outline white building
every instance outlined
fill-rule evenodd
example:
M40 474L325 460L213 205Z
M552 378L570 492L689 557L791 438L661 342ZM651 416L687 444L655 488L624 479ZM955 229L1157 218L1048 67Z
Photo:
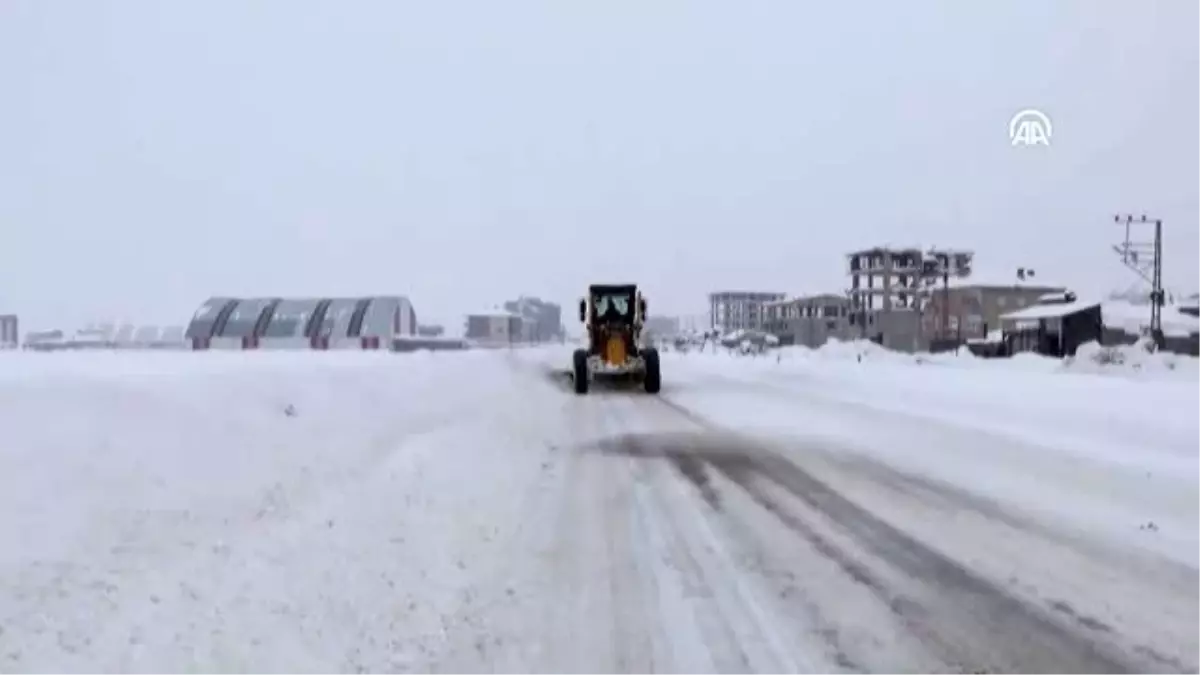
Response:
M763 306L768 303L786 299L786 293L755 291L717 291L709 294L709 299L711 322L710 328L725 332L743 329L760 329L763 321Z
M209 299L196 312L186 330L186 338L194 349L226 348L230 349L389 349L394 338L415 335L417 323L412 304L404 296L370 296L354 298L261 298L243 299L219 297Z
M501 345L527 342L533 329L532 323L515 313L502 309L495 308L467 314L464 338L482 345Z
M678 317L662 316L656 316L652 315L645 318L644 325L644 331L651 336L666 338L677 336L681 331L680 326L680 321Z

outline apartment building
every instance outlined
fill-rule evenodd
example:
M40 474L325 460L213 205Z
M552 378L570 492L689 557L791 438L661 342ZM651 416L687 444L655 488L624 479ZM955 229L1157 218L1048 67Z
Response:
M709 294L710 328L723 332L729 332L741 329L758 329L762 327L763 316L762 311L764 304L786 299L786 294L778 292L750 291L717 291Z

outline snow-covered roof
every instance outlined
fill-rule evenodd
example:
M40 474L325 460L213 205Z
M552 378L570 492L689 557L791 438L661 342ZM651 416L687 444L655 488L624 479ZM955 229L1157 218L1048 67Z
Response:
M1057 318L1102 305L1099 301L1091 300L1077 300L1072 302L1035 305L1001 315L1000 319L1015 320L1023 320Z
M1105 327L1119 329L1132 334L1140 334L1142 330L1149 327L1151 309L1150 305L1142 305L1120 300L1113 300L1102 303L1102 314ZM1161 321L1164 334L1174 337L1184 337L1200 331L1200 318L1182 313L1177 305L1167 305L1162 307Z
M1037 298L1037 302L1045 304L1054 303L1064 303L1072 301L1072 295L1069 291L1065 291L1048 293L1042 295Z
M887 251L890 252L903 252L907 253L911 252L924 253L928 247L908 244L907 245L886 243L877 245L858 248L853 251L843 254L847 257L853 257L865 254Z
M1021 280L1012 272L1005 274L981 274L974 271L969 277L951 277L946 285L952 288L1023 288L1033 290L1043 290L1048 293L1055 292L1060 292L1068 288L1068 285L1056 284L1051 280L1047 280L1034 276ZM936 289L944 287L940 277L931 288Z
M1099 301L1093 300L1078 300L1068 303L1056 303L1035 305L1002 315L1000 319L1011 320L1029 320L1057 318L1100 305L1102 321L1107 328L1118 329L1134 335L1141 334L1150 325L1150 306L1136 304L1120 300ZM1176 337L1185 337L1191 334L1200 332L1200 318L1180 312L1178 306L1168 305L1162 308L1162 327L1165 335Z
M843 302L848 303L850 299L843 295L831 292L825 292L806 295L798 295L778 300L763 303L763 307L773 307L787 305L795 303L822 302Z

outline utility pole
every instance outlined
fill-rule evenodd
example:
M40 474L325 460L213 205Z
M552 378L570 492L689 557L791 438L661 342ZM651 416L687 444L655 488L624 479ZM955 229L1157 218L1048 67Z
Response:
M942 259L941 269L943 288L942 317L942 326L945 333L944 338L949 334L949 329L950 297L948 281L949 279L949 263L948 259Z
M1162 286L1162 219L1148 218L1144 213L1137 218L1130 214L1116 214L1113 222L1125 225L1125 237L1121 244L1113 246L1114 251L1120 256L1122 263L1151 284L1150 304L1151 308L1150 331L1151 337L1157 349L1165 348L1165 337L1161 324L1162 307L1165 303L1165 293ZM1153 225L1153 237L1151 241L1133 239L1133 228L1134 224Z

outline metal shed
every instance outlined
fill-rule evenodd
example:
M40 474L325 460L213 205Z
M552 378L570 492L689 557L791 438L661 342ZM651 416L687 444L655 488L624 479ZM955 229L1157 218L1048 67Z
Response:
M1072 300L1068 302L1038 305L1006 314L1001 317L1004 337L1009 353L1034 352L1049 356L1061 357L1074 355L1079 346L1088 342L1101 342L1103 337L1103 323L1100 302Z
M417 327L415 312L407 298L399 295L353 298L265 298L241 299L218 297L207 300L193 317L185 334L194 349L222 348L229 349L366 349L391 348L395 337L415 335Z

